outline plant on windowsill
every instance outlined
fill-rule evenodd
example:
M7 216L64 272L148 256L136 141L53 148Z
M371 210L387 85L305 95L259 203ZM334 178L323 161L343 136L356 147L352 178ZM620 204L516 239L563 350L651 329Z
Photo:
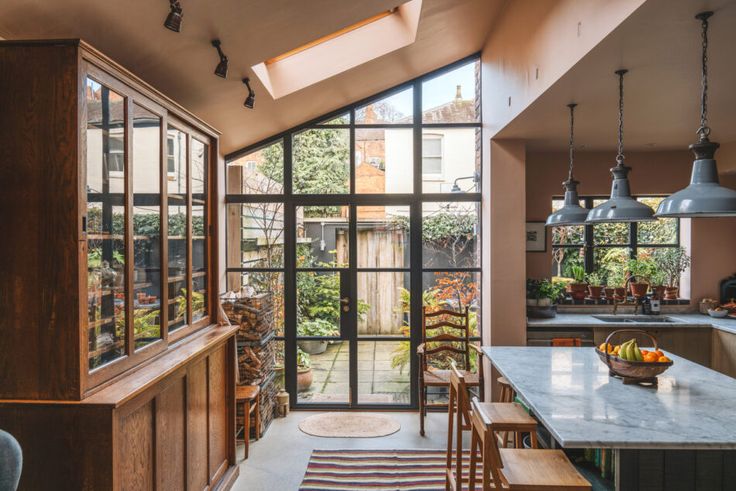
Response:
M655 265L655 270L651 278L651 283L650 287L653 294L659 299L664 299L666 286L667 278L666 274L662 271Z
M628 261L627 266L629 273L633 279L630 283L630 294L636 298L640 298L645 297L651 282L651 278L657 267L651 259L632 259Z
M681 274L691 265L691 259L682 246L677 248L662 248L655 251L653 256L655 264L664 275L666 281L665 286L665 300L677 300L679 293L680 280Z
M302 392L306 391L311 387L313 380L313 375L311 365L311 359L310 355L303 351L301 348L297 347L297 391Z
M594 300L598 300L601 298L603 290L603 286L605 282L603 276L599 272L595 271L586 275L586 279L588 283L589 296Z
M588 286L585 282L585 271L583 266L579 265L573 265L570 269L574 282L568 283L566 289L574 301L583 301L587 295Z
M612 301L623 299L626 295L624 286L626 279L626 271L623 263L618 256L619 253L613 249L604 255L603 261L607 275L607 287L604 289L607 300Z
M547 279L538 280L534 279L527 279L527 315L531 318L552 318L556 316L556 305L562 296L565 287L564 283L558 282L553 282Z

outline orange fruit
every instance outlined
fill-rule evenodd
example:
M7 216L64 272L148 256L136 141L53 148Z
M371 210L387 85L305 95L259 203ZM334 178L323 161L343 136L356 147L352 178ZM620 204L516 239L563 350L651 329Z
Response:
M660 350L655 350L656 354L660 356L660 357L665 356L663 352Z
M643 356L643 360L650 363L658 361L660 357L654 352L648 352L647 354Z
M640 350L642 355L644 356L648 354L650 352L647 350L643 349L641 350Z
M658 360L657 361L662 363L671 362L672 360L666 356L660 356Z

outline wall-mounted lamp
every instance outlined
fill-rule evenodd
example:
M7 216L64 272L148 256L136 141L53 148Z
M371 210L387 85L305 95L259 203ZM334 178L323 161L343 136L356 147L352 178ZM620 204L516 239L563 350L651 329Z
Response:
M221 48L221 43L219 39L214 39L216 40L212 40L212 46L216 48L219 56L220 60L215 69L214 74L222 78L226 78L228 70L228 58L223 52Z
M168 29L175 32L180 32L183 15L183 10L179 1L177 0L170 0L170 11L163 25Z
M472 179L474 184L477 184L480 180L480 176L478 172L475 172L472 176L468 176L456 178L451 189L451 193L461 193L466 192L461 189L458 184L458 181Z
M251 87L249 82L249 78L245 78L244 77L243 82L246 86L248 89L248 95L244 103L244 106L249 109L253 109L254 108L255 98L255 93Z

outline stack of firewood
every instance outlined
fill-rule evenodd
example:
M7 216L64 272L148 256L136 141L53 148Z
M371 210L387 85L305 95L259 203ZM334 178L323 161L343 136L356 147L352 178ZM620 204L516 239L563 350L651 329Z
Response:
M241 384L255 385L260 384L269 377L273 373L275 361L274 343L269 341L261 345L238 339L238 356L239 380Z

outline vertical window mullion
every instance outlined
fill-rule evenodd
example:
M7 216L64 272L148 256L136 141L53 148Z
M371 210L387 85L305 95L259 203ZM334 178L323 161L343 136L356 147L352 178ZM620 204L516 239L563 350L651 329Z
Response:
M185 157L186 173L187 179L186 194L187 198L186 203L187 214L186 233L186 250L187 260L185 281L187 286L187 321L191 326L193 311L193 296L192 292L193 288L193 282L192 245L193 241L192 230L192 187L191 144L192 136L187 134L185 140L186 144Z
M168 226L168 212L169 208L168 191L168 118L165 113L161 120L161 129L160 140L161 144L160 157L160 200L161 204L160 215L160 258L161 304L160 315L161 333L165 343L168 343L169 323L169 291Z
M630 259L637 259L638 239L638 229L637 222L631 222L629 225L629 239Z
M595 267L594 256L594 225L584 225L584 265L586 273L590 273L594 271ZM584 207L587 209L593 209L593 199L587 196L584 200Z

